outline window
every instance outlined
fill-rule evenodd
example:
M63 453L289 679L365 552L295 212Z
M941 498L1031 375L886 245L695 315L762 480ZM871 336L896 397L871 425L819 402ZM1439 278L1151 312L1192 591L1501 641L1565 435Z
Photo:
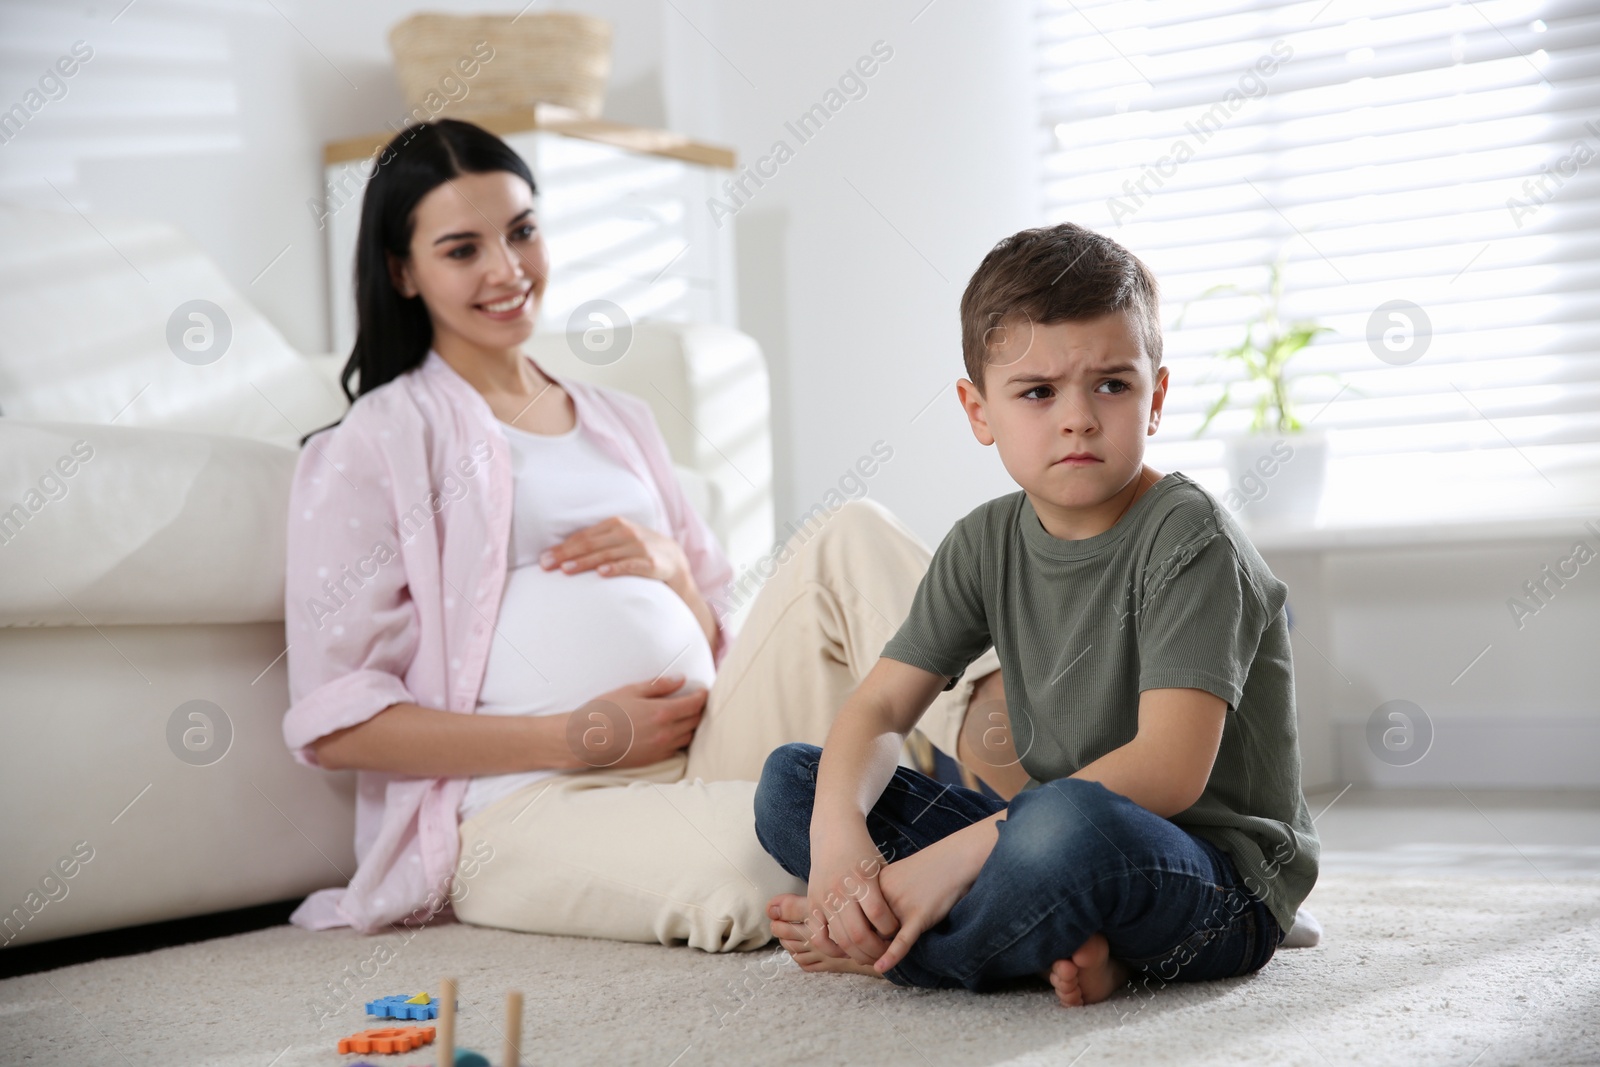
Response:
M1192 436L1227 381L1240 399L1253 396L1240 364L1211 355L1240 341L1253 301L1225 293L1194 303L1173 330L1184 304L1220 282L1264 289L1273 259L1285 257L1282 316L1332 327L1289 363L1297 415L1327 435L1330 459L1322 519L1336 524L1577 513L1600 502L1600 120L1600 7L1538 0L1241 2L1194 5L1175 0L1045 0L1039 14L1046 219L1081 223L1117 239L1145 261L1161 280L1172 391L1147 460L1160 470L1183 469L1213 488L1226 487L1220 435L1249 426L1249 404L1233 403L1197 441Z

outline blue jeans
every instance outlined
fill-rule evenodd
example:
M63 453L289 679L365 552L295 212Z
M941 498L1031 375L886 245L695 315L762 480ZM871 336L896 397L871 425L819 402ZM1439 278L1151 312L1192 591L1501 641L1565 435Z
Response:
M884 975L896 985L986 991L1044 977L1055 960L1067 958L1097 931L1108 939L1112 956L1156 982L1205 980L1249 974L1266 965L1283 934L1267 907L1245 889L1233 863L1221 849L1095 782L1067 777L1019 794L1008 803L899 767L867 817L868 832L888 863L902 859L960 829L1004 809L996 844L969 891L944 919L923 933L903 961ZM755 797L756 835L763 846L791 875L809 879L811 819L821 748L795 742L773 750L765 764Z

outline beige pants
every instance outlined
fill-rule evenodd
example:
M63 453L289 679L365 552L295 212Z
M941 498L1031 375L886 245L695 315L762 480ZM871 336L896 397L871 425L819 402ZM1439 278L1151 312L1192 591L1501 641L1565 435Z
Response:
M785 872L762 848L754 833L753 796L765 759L774 748L793 741L822 745L842 702L869 670L907 612L930 557L928 548L887 510L869 500L848 503L811 534L799 530L788 544L789 554L762 588L712 687L701 723L687 752L644 768L580 771L535 783L462 822L463 855L493 856L457 884L454 912L463 922L522 931L670 944L684 943L710 952L759 948L771 939L765 903L778 892L804 893L806 884ZM917 728L935 745L952 756L974 682L999 667L992 648L970 667L956 687L936 698Z

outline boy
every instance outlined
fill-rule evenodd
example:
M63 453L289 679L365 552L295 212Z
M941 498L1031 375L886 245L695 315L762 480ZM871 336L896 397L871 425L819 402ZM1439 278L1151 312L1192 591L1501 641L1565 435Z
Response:
M808 881L808 896L780 895L768 904L774 934L804 968L883 976L900 985L980 990L1047 978L1063 1006L1098 1002L1135 976L1162 982L1248 975L1267 963L1315 881L1319 846L1301 791L1285 591L1226 510L1188 476L1143 465L1144 437L1156 433L1167 388L1155 277L1117 242L1070 223L1018 233L995 246L974 274L960 304L965 372L956 390L979 443L993 445L1021 491L983 504L957 523L935 553L905 621L840 712L823 746L785 744L767 759L755 799L757 838L788 872ZM896 766L902 740L937 694L993 643L998 655L1015 749L1028 781L1007 803Z

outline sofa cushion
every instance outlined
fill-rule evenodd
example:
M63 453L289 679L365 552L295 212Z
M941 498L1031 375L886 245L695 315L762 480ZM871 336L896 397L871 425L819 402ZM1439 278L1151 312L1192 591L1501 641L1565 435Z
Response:
M341 416L345 400L224 277L207 255L178 230L154 221L0 206L0 353L0 414L18 418L155 427L241 436L286 445ZM188 346L216 346L225 327L227 347L212 363ZM201 300L221 309L220 316L188 307Z
M0 422L0 551L0 624L17 626L254 622L281 619L286 513L296 451L245 438L82 423L44 423L7 419Z
M295 450L245 438L117 426L0 419L0 626L61 626L259 622L282 620L288 491L298 454ZM711 523L716 503L708 480L680 466L675 469L692 505Z

